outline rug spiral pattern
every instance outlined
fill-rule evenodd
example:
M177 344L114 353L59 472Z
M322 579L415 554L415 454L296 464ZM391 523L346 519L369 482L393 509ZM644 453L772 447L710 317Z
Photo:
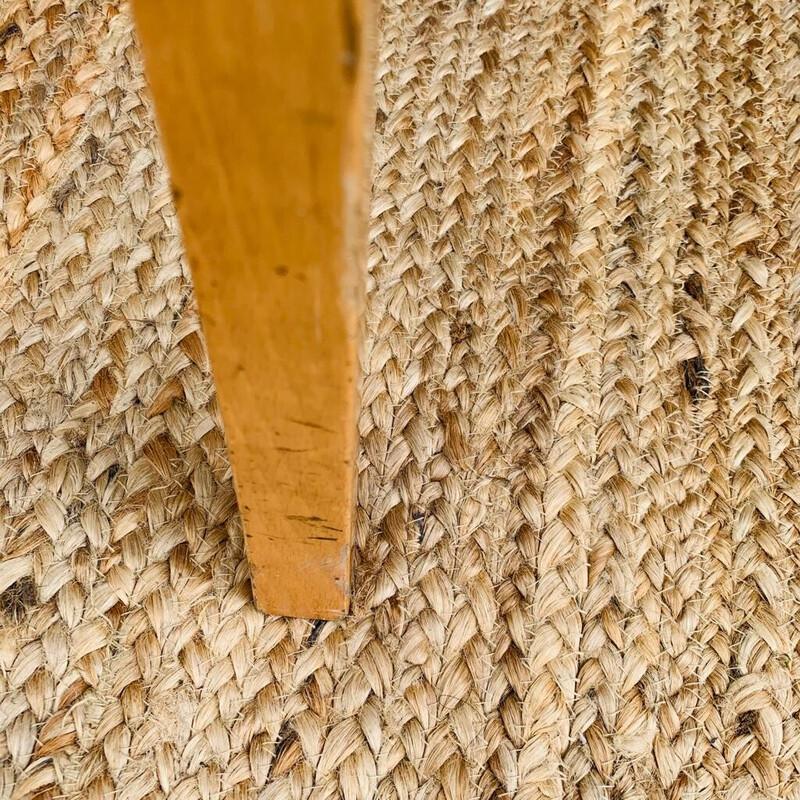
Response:
M355 605L350 618L324 623L264 616L254 609L219 412L129 9L115 0L0 0L0 800L249 800L713 800L800 799L800 5L791 0L385 0L378 46L375 153L359 460Z

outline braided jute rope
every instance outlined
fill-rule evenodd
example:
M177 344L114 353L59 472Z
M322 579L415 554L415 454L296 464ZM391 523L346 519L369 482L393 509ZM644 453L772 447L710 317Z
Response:
M0 0L0 800L217 800L679 800L800 799L800 8L793 0L385 0L378 50L376 136L359 466L355 605L347 620L321 623L264 616L254 609L219 413L129 10L115 0Z

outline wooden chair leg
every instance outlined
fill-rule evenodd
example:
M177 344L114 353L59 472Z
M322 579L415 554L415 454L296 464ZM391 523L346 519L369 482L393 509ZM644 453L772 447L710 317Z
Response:
M239 0L232 4L211 0L134 0L133 6L166 153L224 421L258 605L266 612L314 618L333 618L348 611L356 428L357 372L367 191L369 101L367 0Z

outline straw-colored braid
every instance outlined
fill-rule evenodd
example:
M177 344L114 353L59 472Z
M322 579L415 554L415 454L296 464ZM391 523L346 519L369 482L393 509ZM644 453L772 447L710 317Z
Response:
M664 13L663 43L665 84L661 89L664 104L675 109L666 116L667 125L653 144L653 162L671 166L670 179L662 183L666 191L663 201L670 204L671 233L667 257L672 260L671 290L674 318L668 353L674 384L663 400L672 436L665 487L666 504L661 507L662 531L658 552L658 594L662 610L656 666L648 674L646 694L659 713L653 752L662 797L682 797L710 790L706 774L697 770L709 745L701 723L710 710L707 679L719 657L709 641L716 632L721 568L718 558L706 551L718 529L720 453L715 441L718 326L710 298L716 285L707 241L698 246L704 213L698 198L697 169L706 170L708 160L699 155L700 138L691 123L701 106L706 113L705 99L700 99L693 53L697 40L697 22L690 10L677 4Z
M797 407L798 387L791 378L795 349L792 334L790 287L796 279L798 267L796 255L788 251L785 220L792 214L786 202L786 179L796 169L786 162L779 144L790 141L795 123L783 118L783 104L788 94L797 92L797 82L787 75L783 45L798 38L798 20L785 20L782 6L772 3L757 4L748 18L749 26L756 25L764 45L757 51L752 63L754 87L763 92L762 114L752 114L756 137L755 159L764 178L753 175L752 182L765 192L758 202L764 233L759 242L758 253L769 273L764 312L766 333L770 341L769 352L773 370L769 387L771 399L767 411L771 425L769 446L766 452L775 465L771 490L775 505L776 536L780 539L781 553L775 558L773 546L765 544L767 560L775 565L774 577L781 586L780 597L775 597L761 585L762 575L758 580L761 597L777 608L776 621L789 646L772 642L771 660L762 668L768 677L771 693L770 709L759 716L755 728L756 736L768 754L761 782L765 784L776 773L777 793L788 797L797 787L793 757L798 741L797 715L800 707L796 678L798 671L793 658L799 643L793 609L798 571L797 556L800 540L796 509L785 490L798 480L790 453L788 470L785 457L797 440L797 426L788 409ZM779 717L781 729L779 737L771 732ZM775 42L777 49L767 42Z
M688 180L695 157L695 132L689 124L694 100L694 72L685 65L692 48L692 23L687 10L678 4L665 8L652 4L644 17L645 42L634 74L642 76L642 99L634 108L637 167L630 194L636 209L626 227L629 246L638 255L637 270L648 290L643 295L643 320L637 328L646 331L637 358L643 371L633 379L640 386L634 430L639 432L638 470L629 472L633 485L649 487L647 500L640 489L635 492L638 557L636 563L636 604L629 606L620 627L625 632L624 663L630 664L626 685L631 696L651 715L654 736L649 748L621 767L633 792L650 798L678 796L691 781L691 769L696 757L697 717L701 701L698 691L705 657L697 641L698 611L704 600L697 590L700 572L698 561L705 545L703 501L694 484L703 478L696 466L697 437L708 392L706 363L713 348L713 322L702 306L703 276L683 257L694 197Z
M496 332L501 323L491 316L501 309L492 280L504 238L491 230L494 221L487 209L497 198L476 189L492 179L501 196L503 162L497 158L493 138L500 132L498 118L505 104L491 96L497 79L502 87L502 71L493 72L491 32L497 23L474 10L457 9L451 14L418 21L439 26L433 60L417 78L410 114L409 148L424 148L435 156L394 161L397 169L414 169L428 208L423 214L409 205L410 234L400 233L402 253L410 248L411 258L376 265L382 271L405 261L410 270L395 287L389 308L406 330L425 324L429 351L418 349L411 364L400 362L391 380L403 379L388 398L395 406L385 438L405 436L408 478L401 481L400 505L385 520L408 537L407 553L412 562L406 604L415 611L402 623L402 645L398 689L410 715L399 738L415 768L402 774L403 786L441 786L458 797L470 781L478 781L485 767L481 716L475 712L482 705L491 653L487 640L494 614L489 578L492 567L483 560L490 547L475 547L488 528L489 484L485 481L467 494L476 457L490 473L497 418L491 404L500 400L494 385L505 379ZM424 498L412 493L422 478L439 482L439 490ZM416 276L443 259L435 282L415 286ZM455 74L463 96L448 97L446 88ZM460 146L447 149L441 136L452 133ZM438 698L440 713L432 716L427 710L430 698ZM447 324L444 311L460 308L455 324ZM417 305L424 313L406 320L401 314ZM403 355L408 349L405 342L391 343L391 351ZM465 270L463 259L477 245L485 252L470 258ZM388 126L398 110L387 105ZM382 233L377 241L389 248L391 239ZM452 368L446 375L438 371L449 360ZM400 302L400 293L410 289L408 302ZM471 429L465 423L471 414L477 422ZM367 437L367 457L375 464ZM422 474L414 478L415 461ZM480 233L474 226L489 223ZM385 614L394 615L389 601ZM483 175L475 170L485 163ZM452 639L446 632L454 624ZM412 403L413 413L403 412Z
M575 572L583 567L568 551L547 563L537 559L548 533L542 534L545 492L548 482L547 460L554 442L554 426L558 409L556 365L565 352L568 333L564 320L569 297L565 264L571 235L569 223L564 217L564 194L572 185L562 180L561 167L572 155L560 144L575 108L575 55L580 42L580 28L572 17L573 9L567 4L555 9L538 8L536 28L547 35L529 38L523 45L538 69L519 72L519 91L532 97L530 105L517 105L517 145L510 160L518 175L528 180L508 197L518 214L523 230L514 237L522 249L525 294L510 294L514 315L520 319L519 349L534 356L519 363L523 393L513 419L515 426L508 444L509 486L513 503L506 525L509 533L502 559L504 579L497 591L504 627L496 643L497 668L491 677L491 694L498 704L495 741L497 749L489 765L508 792L525 791L534 796L553 796L563 785L564 770L560 762L567 739L562 736L561 745L551 746L552 731L564 730L566 705L551 702L549 696L576 643L556 628L554 614L575 601L567 584L575 585ZM551 64L548 59L547 42L560 40L564 44ZM548 91L555 84L563 90L554 96ZM523 747L531 731L531 746ZM552 601L549 610L542 605Z
M597 350L597 426L590 475L587 592L580 602L582 619L581 656L572 734L575 739L569 761L580 761L589 755L588 770L577 773L581 798L603 797L605 784L618 778L606 744L613 740L623 761L636 755L653 734L646 712L630 716L628 710L639 703L634 685L626 686L623 673L631 664L622 662L621 615L633 604L635 563L640 556L635 540L635 501L630 480L635 465L635 402L626 387L636 363L635 331L621 322L624 307L632 320L641 315L637 287L626 288L620 224L631 212L624 196L626 162L631 158L631 119L626 92L638 89L638 78L629 86L630 69L636 53L635 39L641 35L636 12L632 4L616 3L590 12L586 50L589 62L585 148L586 173L579 183L577 223L572 249L578 260L599 272L591 280L594 310L599 314Z
M779 298L781 280L775 259L767 256L779 236L771 221L770 195L775 177L774 151L758 143L763 116L749 98L756 84L762 92L772 57L758 46L762 32L771 26L769 18L757 24L753 11L743 6L734 10L725 49L730 78L747 69L747 79L738 86L739 102L726 108L731 132L732 170L729 179L732 191L728 232L731 296L723 321L731 341L732 393L724 409L729 427L733 521L733 575L736 585L731 604L734 633L731 644L730 681L722 701L722 742L731 798L781 793L782 726L791 709L790 638L792 551L796 546L796 532L780 524L776 488L780 477L774 459L776 447L775 414L781 383L778 379L785 356L771 320L773 307ZM742 52L737 44L743 40L754 42L753 52Z
M530 204L531 244L542 249L533 250L530 270L532 296L530 345L538 356L525 375L527 402L518 417L522 428L512 442L513 469L510 476L514 507L509 525L516 533L510 566L518 565L504 593L504 611L513 609L512 600L525 599L521 609L513 617L513 636L504 644L501 665L510 690L500 709L510 741L520 748L514 778L518 791L529 797L559 796L570 777L563 762L569 743L569 707L573 698L579 630L577 599L585 584L585 527L588 522L583 485L571 486L567 474L581 484L586 478L589 444L578 437L578 417L588 411L579 394L586 389L578 376L587 370L587 356L582 351L569 358L569 339L578 342L587 331L585 287L570 278L568 266L574 227L575 180L565 168L583 157L577 135L581 124L585 82L577 68L579 48L584 36L584 22L573 7L565 6L558 23L565 51L541 77L562 86L562 95L553 105L525 109L522 121L525 140L523 168L530 175L528 187L541 187L541 193L532 190L525 200ZM576 398L560 405L559 385L574 387ZM558 426L571 433L562 442L557 435ZM576 133L574 142L562 143L572 128ZM562 323L575 315L574 328ZM565 370L556 370L560 360Z

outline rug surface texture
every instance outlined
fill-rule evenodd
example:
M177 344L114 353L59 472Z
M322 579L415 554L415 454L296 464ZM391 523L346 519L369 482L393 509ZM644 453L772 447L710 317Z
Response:
M325 623L264 616L254 607L220 416L129 7L99 0L0 0L0 800L659 800L800 800L800 8L793 0L385 0L377 46L374 166L358 478L354 609L345 620Z

